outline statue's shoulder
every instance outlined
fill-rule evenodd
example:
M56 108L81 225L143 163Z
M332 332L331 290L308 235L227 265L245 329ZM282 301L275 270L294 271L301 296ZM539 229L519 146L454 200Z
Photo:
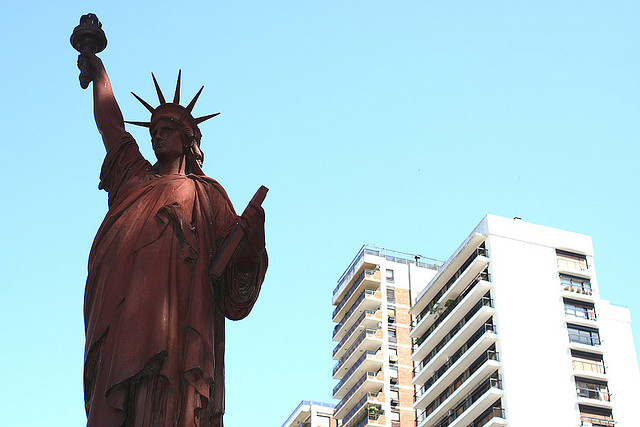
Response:
M226 203L233 211L233 206L227 193L223 186L216 180L207 176L203 175L197 175L191 174L187 176L189 176L196 184L204 189L214 200L217 199Z

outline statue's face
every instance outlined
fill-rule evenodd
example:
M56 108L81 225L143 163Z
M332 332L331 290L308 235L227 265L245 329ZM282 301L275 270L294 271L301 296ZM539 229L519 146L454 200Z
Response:
M168 120L161 119L150 129L152 140L152 146L158 160L162 163L172 161L179 158L183 155L183 147L181 131L179 129L175 124Z

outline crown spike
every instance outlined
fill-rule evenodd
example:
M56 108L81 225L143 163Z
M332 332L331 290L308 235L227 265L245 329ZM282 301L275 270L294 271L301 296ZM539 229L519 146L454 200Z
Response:
M197 125L209 119L219 115L221 113L217 112L219 113L216 113L201 117L194 119Z
M152 73L151 73L158 96L160 104L161 105L166 104L166 101L159 86L154 74Z
M141 122L129 121L125 121L125 123L126 123L143 127L150 128L150 122Z
M188 104L189 105L185 108L191 113L201 93L204 88L204 86L202 86L190 103Z
M180 100L180 95L181 75L181 68L179 71L177 80L175 93L173 101L174 104L179 104Z
M136 94L133 92L130 93L141 103L153 114L155 110L153 107Z

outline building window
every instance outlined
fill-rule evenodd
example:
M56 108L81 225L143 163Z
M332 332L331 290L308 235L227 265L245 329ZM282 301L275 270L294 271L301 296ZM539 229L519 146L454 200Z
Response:
M387 310L388 322L390 324L395 324L396 320L396 313L395 309L389 309Z
M396 302L395 297L395 288L392 286L388 286L387 289L387 302L390 303L394 304Z
M594 304L564 299L565 313L570 316L576 317L589 320L596 320L596 315L595 311Z
M583 294L588 295L592 295L592 289L591 284L589 279L569 275L565 274L560 274L561 285L565 291L569 291Z
M390 269L387 269L386 272L386 281L389 283L394 283L394 270Z
M606 373L602 355L589 353L575 350L571 350L572 361L572 365L574 370L590 372L602 374Z
M575 270L584 271L588 269L587 260L585 255L578 254L566 251L560 250L556 250L556 254L558 258L557 264L559 268Z
M596 329L574 325L568 325L569 342L583 344L594 346L599 346L601 343L598 330Z
M607 384L606 382L602 382L591 380L584 379L580 378L576 378L575 382L578 396L586 398L604 401L610 401L610 397Z
M613 418L611 409L608 409L583 405L579 405L580 417L581 417L582 425L589 425L586 423L590 423L594 427L615 427L615 422Z
M395 328L389 328L389 342L393 343L397 343L397 339L396 330Z
M399 402L399 391L390 391L391 405L392 406L398 406Z

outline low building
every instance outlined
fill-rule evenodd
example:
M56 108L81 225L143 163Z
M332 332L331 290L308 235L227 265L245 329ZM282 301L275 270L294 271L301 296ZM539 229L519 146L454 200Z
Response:
M294 410L282 426L283 427L336 427L340 424L337 424L333 417L334 407L335 405L327 403L313 401L303 400Z

